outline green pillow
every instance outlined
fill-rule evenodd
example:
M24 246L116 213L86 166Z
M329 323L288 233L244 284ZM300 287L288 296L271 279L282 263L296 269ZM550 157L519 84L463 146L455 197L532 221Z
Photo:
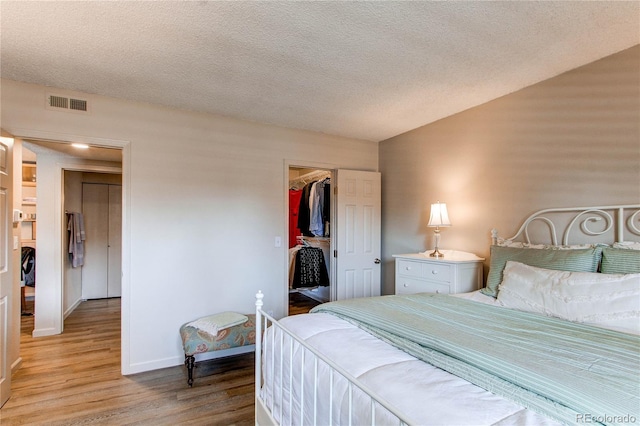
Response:
M601 272L607 274L627 274L640 273L640 250L622 249L607 247L603 249L602 257Z
M485 294L496 297L498 292L498 287L503 278L503 270L508 260L515 261L531 266L548 269L565 271L580 272L596 272L599 263L602 247L596 247L584 249L558 249L556 248L548 249L515 248L498 246L494 245L491 249L490 270L487 279L486 287L480 291Z

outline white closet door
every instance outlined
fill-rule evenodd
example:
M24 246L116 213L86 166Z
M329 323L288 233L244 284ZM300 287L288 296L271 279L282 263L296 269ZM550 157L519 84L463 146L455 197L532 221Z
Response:
M12 149L0 141L0 407L8 400L11 394L11 359L9 359L9 333L13 330L12 319L16 316L11 314L12 308L20 310L20 304L12 303L16 298L12 296L12 288L21 291L12 284L12 276L11 259L14 253L10 250L12 238L12 225L10 213L12 205L11 201L13 196L12 189L13 185L12 178ZM18 322L21 317L18 315Z
M84 264L82 268L82 299L108 298L107 287L108 268L107 268L109 236L109 186L105 184L95 184L83 183L83 210L85 230L86 235Z
M82 299L94 299L121 296L121 243L122 187L117 185L83 183L83 211L86 235L85 246L85 261L82 270Z
M117 185L109 185L109 209L108 232L108 266L107 289L107 297L121 297L121 287L122 227L121 219L122 217L122 187Z
M381 236L381 174L377 172L371 172L347 170L337 170L337 230L335 234L337 241L337 258L336 283L334 290L333 300L377 296L381 294L380 276Z

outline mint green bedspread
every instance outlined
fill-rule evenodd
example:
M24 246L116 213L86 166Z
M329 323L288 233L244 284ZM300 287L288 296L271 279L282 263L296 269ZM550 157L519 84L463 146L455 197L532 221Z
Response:
M601 422L607 424L628 424L640 421L640 337L539 315L502 308L444 295L428 294L407 295L354 299L322 304L311 312L327 312L355 323L363 329L420 359L430 363L492 392L563 423L572 424Z

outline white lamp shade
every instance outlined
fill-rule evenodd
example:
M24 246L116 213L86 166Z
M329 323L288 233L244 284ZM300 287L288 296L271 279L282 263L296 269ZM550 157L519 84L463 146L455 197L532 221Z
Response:
M439 202L431 205L431 210L430 217L428 225L430 227L444 227L451 226L451 223L449 219L446 204Z

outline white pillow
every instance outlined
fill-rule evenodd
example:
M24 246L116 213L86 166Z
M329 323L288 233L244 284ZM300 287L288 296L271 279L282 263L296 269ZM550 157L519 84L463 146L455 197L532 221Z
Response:
M572 272L551 270L529 266L518 262L508 261L503 272L503 280L500 284L497 299L505 307L518 310L538 313L571 321L596 325L605 328L636 334L640 334L640 274L607 274L584 272Z

